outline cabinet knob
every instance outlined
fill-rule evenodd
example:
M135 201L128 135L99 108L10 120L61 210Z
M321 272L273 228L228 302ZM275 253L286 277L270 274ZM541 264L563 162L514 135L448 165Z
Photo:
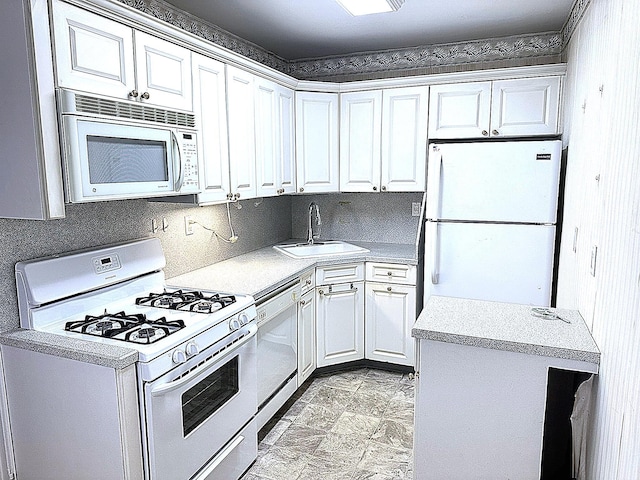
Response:
M234 199L233 198L233 194L232 193L228 193L227 195L227 199L230 200Z
M304 188L302 187L300 187L299 190L299 192L304 192Z
M236 193L234 196L235 199L239 199L241 195L239 194L241 193Z
M390 286L388 286L387 289L388 292L391 292L392 291L392 287Z
M135 89L130 92L129 92L128 96L133 98L137 98L139 94L139 92Z
M306 301L304 300L300 300L300 305L305 305L306 303Z
M487 130L482 130L482 132L481 132L483 136L488 136L489 134Z
M305 283L308 285L311 285L312 281L311 279L307 279Z
M390 278L393 274L391 271L388 271L387 274Z
M386 186L382 186L381 189L382 191L386 191L387 190Z
M377 186L373 186L373 191L377 191Z
M498 135L501 133L498 130L494 129L493 131L492 129L492 134L494 135Z
M144 92L141 96L141 99L148 100L150 98L150 94L148 92Z

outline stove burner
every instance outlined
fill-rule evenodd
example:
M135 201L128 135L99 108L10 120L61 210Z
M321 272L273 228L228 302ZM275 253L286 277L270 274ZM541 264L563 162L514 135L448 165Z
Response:
M151 293L146 297L141 297L136 299L136 304L155 307L209 314L217 311L227 306L232 304L236 301L235 296L216 293L210 295L206 295L199 291L189 291L179 290L172 292L167 292L166 290L162 293Z
M163 338L185 327L183 320L167 321L165 317L150 321L144 314L137 314L129 315L124 312L112 314L105 311L103 315L97 316L87 315L84 320L67 322L64 330L115 339L129 342L150 344Z

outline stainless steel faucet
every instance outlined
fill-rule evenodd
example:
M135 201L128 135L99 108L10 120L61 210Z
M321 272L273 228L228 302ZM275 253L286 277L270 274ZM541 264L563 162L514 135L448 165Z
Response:
M307 244L313 244L315 239L319 238L321 231L321 219L319 210L319 206L314 202L309 205L308 214L308 227ZM314 234L313 223L313 212L315 208L316 224L318 228L318 232Z

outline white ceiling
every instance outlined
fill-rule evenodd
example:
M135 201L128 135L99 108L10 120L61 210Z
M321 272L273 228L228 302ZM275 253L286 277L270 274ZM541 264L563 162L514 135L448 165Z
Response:
M515 35L559 31L568 17L574 0L407 0L398 12L352 17L333 0L166 0L171 4L244 39L250 41L287 60L294 60L352 53L483 39Z

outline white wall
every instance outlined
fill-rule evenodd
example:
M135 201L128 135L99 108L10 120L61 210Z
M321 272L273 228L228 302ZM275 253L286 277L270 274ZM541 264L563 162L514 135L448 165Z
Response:
M589 325L602 352L601 369L597 384L590 439L588 478L600 480L627 480L640 479L640 123L640 4L637 0L593 0L573 34L567 50L568 71L565 110L565 144L568 149L567 185L559 275L558 307L577 307ZM590 271L593 246L597 248L595 277ZM578 236L574 251L574 231L577 226Z

